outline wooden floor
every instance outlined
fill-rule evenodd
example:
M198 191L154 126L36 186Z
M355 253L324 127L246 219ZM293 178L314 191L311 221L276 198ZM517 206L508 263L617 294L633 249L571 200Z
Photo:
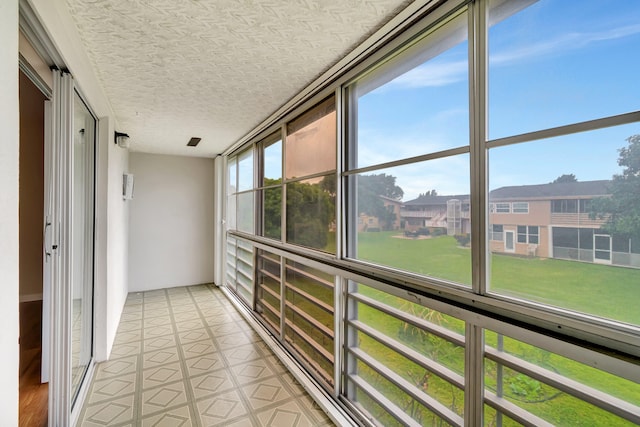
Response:
M20 303L20 366L19 395L19 426L30 427L42 427L47 426L48 408L48 384L41 384L41 340L42 318L42 301Z

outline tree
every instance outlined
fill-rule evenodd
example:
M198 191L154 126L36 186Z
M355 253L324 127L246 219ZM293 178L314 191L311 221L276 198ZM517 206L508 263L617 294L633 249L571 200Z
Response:
M364 214L377 217L379 222L383 227L388 228L396 218L392 208L386 207L380 195L395 200L401 200L404 194L402 188L396 185L396 177L382 173L382 174L361 175L357 177L357 190L358 214Z
M579 182L574 174L563 174L550 183L553 183L551 184L562 183L568 183Z
M294 243L324 250L329 240L329 227L335 216L335 205L332 196L322 183L293 182L286 185L287 196L286 200L287 214L286 222L287 226L287 240Z
M430 189L432 190L428 190L424 193L420 193L419 196L419 197L432 196L437 196L438 194L436 190L434 189Z
M621 174L614 175L609 188L611 197L602 197L592 200L590 215L592 219L599 218L607 218L607 222L602 228L612 235L640 238L640 135L633 135L627 139L628 146L619 149L618 165L624 168Z
M282 200L282 186L277 186L272 188L267 188L263 190L264 194L264 208L264 236L279 239L281 238L281 222ZM273 186L281 184L282 182L281 178L275 179L264 178L264 186Z

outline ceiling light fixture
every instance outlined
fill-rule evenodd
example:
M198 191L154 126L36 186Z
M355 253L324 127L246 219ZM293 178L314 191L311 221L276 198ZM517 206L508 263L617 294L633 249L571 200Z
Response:
M192 137L187 144L187 146L192 147L194 147L198 145L202 138L196 137Z
M130 138L128 134L116 131L115 130L114 139L114 143L118 145L119 147L124 148L129 148L130 142Z

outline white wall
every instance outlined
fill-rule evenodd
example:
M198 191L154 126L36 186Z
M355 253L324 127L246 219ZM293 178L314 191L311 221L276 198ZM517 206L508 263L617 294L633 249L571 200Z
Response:
M128 246L129 224L129 207L122 197L122 175L128 171L129 165L129 151L121 148L113 142L114 131L109 128L108 155L108 167L107 212L107 287L106 331L106 357L110 354L124 304L129 291L128 280Z
M18 425L18 387L19 355L18 340L19 328L18 305L19 298L18 257L19 250L18 235L18 159L19 153L18 78L18 0L1 0L0 5L0 78L0 128L2 130L2 141L0 145L0 218L0 283L2 290L0 301L0 323L2 327L0 338L0 425L7 426Z
M129 283L131 291L138 291L213 282L214 274L214 160L210 159L135 153L130 154L130 172L134 174L134 198L130 201L129 248Z

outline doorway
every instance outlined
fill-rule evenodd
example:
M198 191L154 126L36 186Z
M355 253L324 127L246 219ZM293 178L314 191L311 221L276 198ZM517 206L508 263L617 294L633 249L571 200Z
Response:
M612 250L611 239L611 235L594 234L593 249L594 247L594 263L611 264L612 259L611 254Z
M514 232L512 231L505 231L505 251L508 252L514 252L515 250L514 241L515 243L514 236Z
M19 76L20 145L19 160L19 248L20 339L19 406L19 426L46 426L48 414L48 383L42 382L43 276L44 170L45 102L47 98L40 90L21 70Z

